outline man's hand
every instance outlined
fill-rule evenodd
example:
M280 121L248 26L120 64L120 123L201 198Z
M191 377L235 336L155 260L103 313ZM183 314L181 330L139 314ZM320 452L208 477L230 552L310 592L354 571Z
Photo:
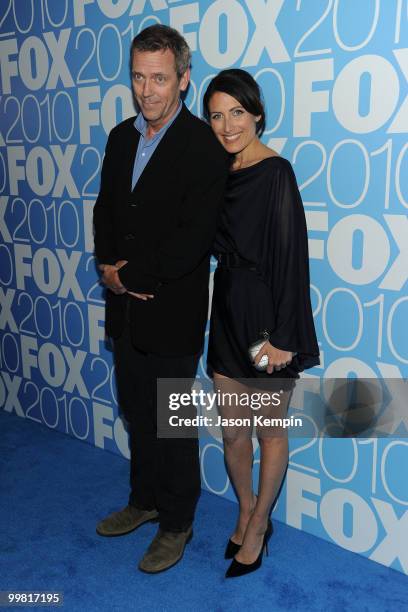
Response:
M153 294L144 294L127 291L127 293L133 297L146 301L155 297L154 296Z
M285 351L275 348L268 340L261 348L254 360L254 363L257 365L260 361L263 355L267 355L268 359L268 365L266 370L269 375L274 371L279 371L284 368L291 363L294 354L289 351Z
M146 301L155 297L151 294L138 293L127 291L127 293L133 297ZM119 260L115 265L117 269L121 269L120 268L128 263L126 260Z
M114 265L104 264L98 265L103 274L101 280L103 284L117 295L121 295L127 293L133 297L146 301L155 297L151 294L137 293L128 291L120 281L118 274L119 269L128 263L127 260L118 260Z
M122 295L127 291L120 281L118 274L118 270L121 266L106 264L102 264L98 267L102 272L101 282L110 290L117 295Z

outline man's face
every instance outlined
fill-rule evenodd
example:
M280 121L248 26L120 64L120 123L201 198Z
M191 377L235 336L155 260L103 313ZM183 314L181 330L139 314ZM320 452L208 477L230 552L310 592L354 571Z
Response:
M132 85L134 94L141 112L152 129L156 132L167 123L177 109L180 92L186 90L189 80L189 69L179 80L176 70L174 54L170 49L151 52L134 51L132 61Z

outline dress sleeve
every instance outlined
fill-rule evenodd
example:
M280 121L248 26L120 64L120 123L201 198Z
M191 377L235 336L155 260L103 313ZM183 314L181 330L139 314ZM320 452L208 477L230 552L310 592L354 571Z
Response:
M261 274L271 290L274 309L274 327L269 332L271 344L277 348L297 353L296 360L300 370L319 364L319 352L314 325L310 297L310 285L307 228L303 206L292 167L287 160L281 158L277 161L275 174L271 180L268 206L261 252Z

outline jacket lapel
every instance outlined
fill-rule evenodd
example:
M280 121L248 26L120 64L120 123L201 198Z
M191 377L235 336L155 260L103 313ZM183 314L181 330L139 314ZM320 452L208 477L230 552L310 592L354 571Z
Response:
M139 132L137 131L132 122L126 136L127 138L121 149L122 159L121 171L123 172L124 181L127 192L131 192L132 186L133 169L140 136Z
M190 113L183 104L180 113L173 123L166 132L141 175L136 185L133 193L142 192L147 189L151 189L153 185L160 185L160 180L164 173L168 174L174 164L182 155L185 148L188 142L189 132L188 126L190 119ZM133 163L136 154L138 139L137 139L135 151L133 155ZM132 176L133 168L133 164L129 175Z

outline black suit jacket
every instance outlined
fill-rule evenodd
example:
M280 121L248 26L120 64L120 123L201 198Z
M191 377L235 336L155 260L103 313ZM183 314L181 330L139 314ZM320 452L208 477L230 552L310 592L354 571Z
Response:
M102 170L100 191L94 209L95 251L99 263L114 263L122 258L130 262L119 271L120 280L129 291L155 294L154 299L143 301L126 295L118 296L107 290L106 333L117 338L122 332L127 300L129 302L132 339L135 346L143 351L164 355L185 355L199 352L202 347L208 307L209 252L215 233L228 172L228 157L208 126L189 112L184 105L181 112L166 132L132 192L131 183L134 161L140 136L134 125L134 117L124 121L113 129L108 138Z

